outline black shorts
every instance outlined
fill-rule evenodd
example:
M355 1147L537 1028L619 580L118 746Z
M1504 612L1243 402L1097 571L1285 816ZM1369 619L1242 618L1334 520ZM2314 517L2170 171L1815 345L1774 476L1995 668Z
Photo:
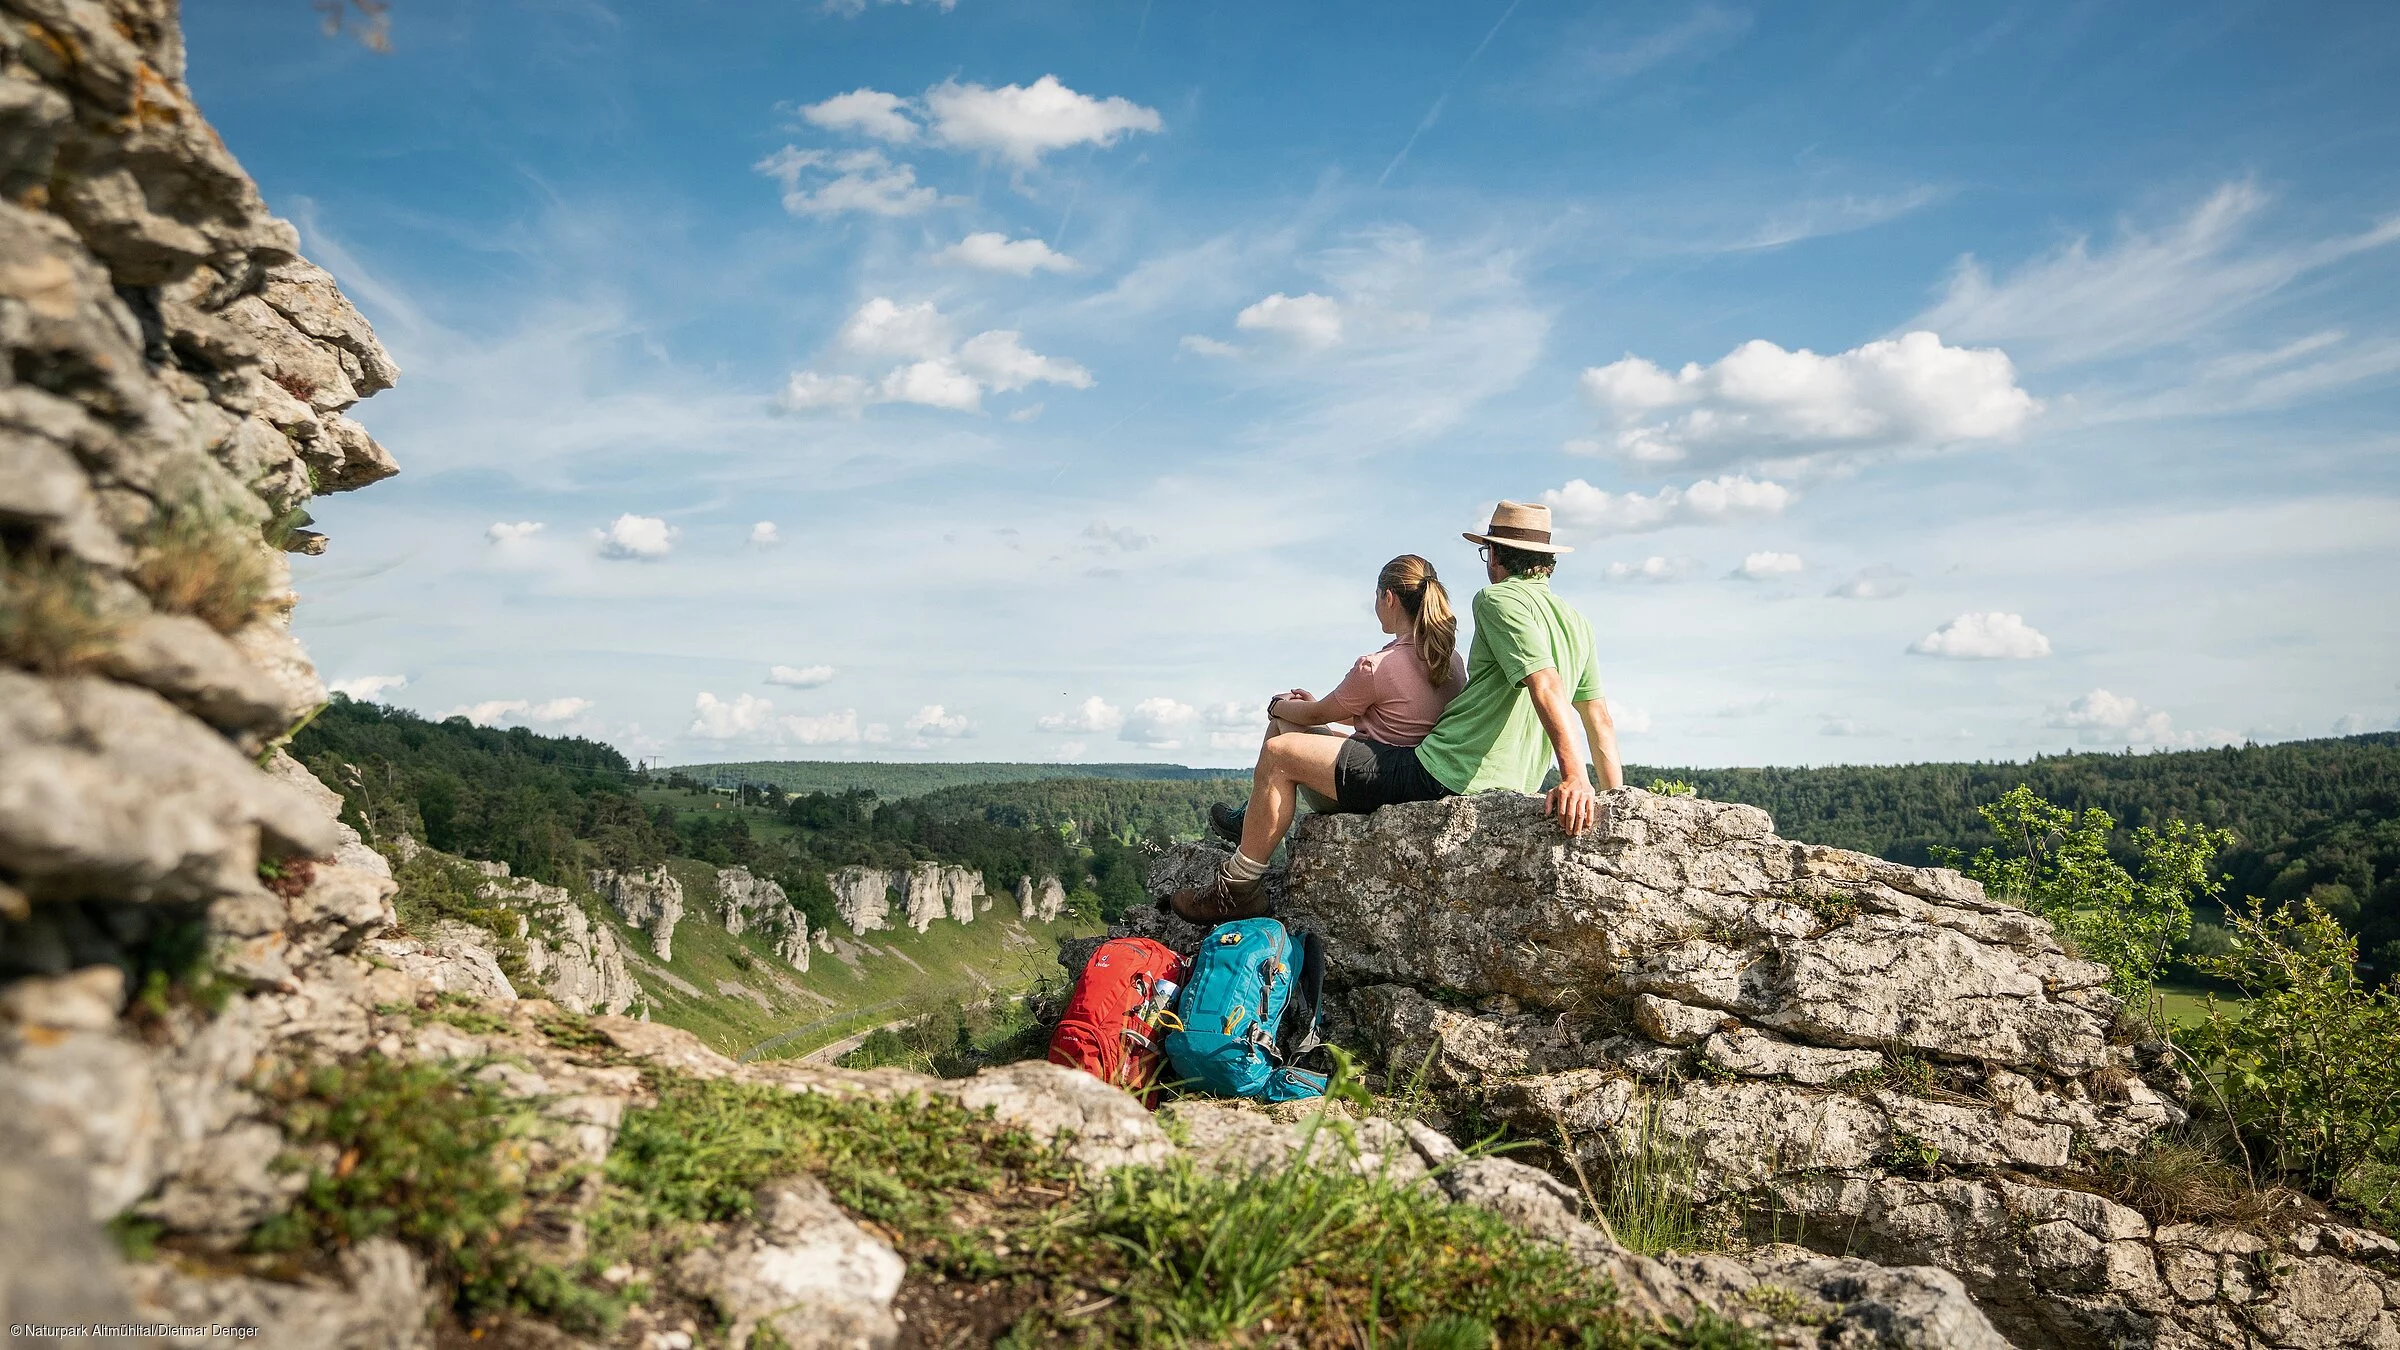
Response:
M1413 747L1397 747L1360 737L1351 737L1338 752L1333 773L1340 812L1365 814L1387 805L1444 798L1455 794L1423 767Z

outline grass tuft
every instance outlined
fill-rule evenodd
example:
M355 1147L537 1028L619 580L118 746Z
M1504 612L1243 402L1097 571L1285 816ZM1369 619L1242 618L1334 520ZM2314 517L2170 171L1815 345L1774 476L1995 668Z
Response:
M117 636L119 625L102 614L86 571L75 561L34 550L0 550L0 662L48 675L70 674L92 667L107 651Z
M1699 1161L1694 1145L1665 1129L1662 1103L1656 1097L1646 1098L1628 1141L1602 1136L1608 1145L1607 1170L1599 1205L1619 1243L1643 1255L1699 1250L1709 1245L1706 1226L1694 1200Z
M145 537L133 577L161 610L196 616L225 634L239 630L268 609L278 587L272 556L257 530L230 512L212 510L189 502L160 507Z

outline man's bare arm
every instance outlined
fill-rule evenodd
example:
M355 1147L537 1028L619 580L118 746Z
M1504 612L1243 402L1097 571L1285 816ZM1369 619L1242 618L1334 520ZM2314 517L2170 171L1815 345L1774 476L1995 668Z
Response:
M1593 757L1593 769L1598 778L1598 785L1603 791L1623 787L1623 767L1617 744L1613 718L1605 699L1600 698L1574 704L1582 721Z
M1556 754L1561 779L1546 797L1544 813L1555 815L1568 835L1580 834L1592 824L1597 812L1597 798L1578 751L1566 688L1556 669L1544 669L1530 675L1523 681Z

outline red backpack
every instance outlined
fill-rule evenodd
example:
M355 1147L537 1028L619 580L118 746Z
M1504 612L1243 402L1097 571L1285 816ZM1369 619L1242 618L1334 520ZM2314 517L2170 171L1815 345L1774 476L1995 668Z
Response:
M1161 981L1179 987L1187 975L1190 961L1153 939L1127 937L1104 941L1092 954L1077 981L1062 1018L1051 1039L1048 1060L1084 1071L1140 1097L1153 1106L1162 1057L1156 1043L1158 1016L1173 1005L1172 989L1161 991Z

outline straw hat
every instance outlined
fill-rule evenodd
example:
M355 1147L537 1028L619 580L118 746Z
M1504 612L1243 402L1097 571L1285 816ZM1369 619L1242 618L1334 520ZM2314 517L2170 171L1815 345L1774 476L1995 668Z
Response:
M1552 542L1550 509L1544 505L1501 501L1495 506L1488 529L1484 534L1464 533L1462 537L1474 543L1501 546L1521 551L1556 555L1574 550Z

